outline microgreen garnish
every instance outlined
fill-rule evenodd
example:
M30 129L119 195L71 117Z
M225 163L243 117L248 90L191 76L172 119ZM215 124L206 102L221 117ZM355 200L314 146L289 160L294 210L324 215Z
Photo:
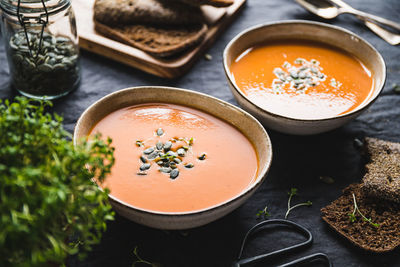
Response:
M350 222L354 223L357 219L356 214L357 213L361 216L363 220L367 222L373 226L377 228L380 227L380 224L372 222L372 220L371 218L367 218L359 209L357 204L355 195L353 192L352 195L354 205L354 209L352 213L350 215L349 213L349 218Z
M259 218L263 217L265 219L267 219L265 218L270 216L270 215L267 209L267 206L265 206L265 208L261 210L257 213L257 218Z
M400 94L400 85L395 83L393 83L392 86L392 90L393 90L395 94Z
M297 204L293 206L291 206L291 201L294 196L297 195L297 188L292 188L291 187L290 192L288 192L289 197L288 202L288 207L287 211L285 215L285 218L286 220L290 212L291 211L296 208L302 206L311 206L313 202L309 201L302 203Z
M132 263L132 267L134 267L138 266L142 264L154 267L160 267L161 265L159 264L150 262L141 258L138 251L138 247L136 245L133 252L137 260Z
M192 146L194 141L193 137L192 136L189 140L188 145L191 146Z

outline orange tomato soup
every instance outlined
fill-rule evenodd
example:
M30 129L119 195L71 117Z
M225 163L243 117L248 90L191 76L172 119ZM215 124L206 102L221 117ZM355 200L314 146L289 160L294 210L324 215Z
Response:
M258 169L258 162L255 150L249 140L238 130L229 124L206 113L187 107L176 105L155 103L153 104L137 105L115 111L99 121L91 131L91 135L99 132L105 137L112 137L116 161L111 174L102 185L109 188L111 195L135 207L153 211L168 212L181 212L201 210L223 202L235 196L244 190L255 181ZM161 166L157 163L163 163L163 159L171 164L182 161L174 167L179 170L179 175L172 179L172 173L161 172ZM157 143L163 144L166 149L167 142L172 142L171 150L162 149L158 150ZM144 163L140 160L141 155L151 168L140 170ZM154 152L158 156L154 159L149 155ZM184 152L184 156L179 156L176 152ZM171 155L177 156L167 159Z
M346 52L324 44L315 42L288 40L289 41L272 42L250 48L237 57L230 67L231 74L235 83L248 98L257 105L273 113L297 119L320 119L345 114L355 109L371 97L374 82L371 72L361 61L354 56Z

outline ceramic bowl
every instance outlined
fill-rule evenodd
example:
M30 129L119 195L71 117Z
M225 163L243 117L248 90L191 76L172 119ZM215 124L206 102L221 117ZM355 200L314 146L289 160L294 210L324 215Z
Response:
M75 143L87 137L94 125L108 114L119 109L133 105L153 102L175 104L187 106L210 114L229 123L241 131L251 142L254 146L258 157L259 169L257 175L256 181L238 195L231 199L212 207L202 210L187 212L156 212L137 208L118 199L110 194L110 201L114 209L121 215L137 223L155 228L175 230L192 228L207 224L229 213L246 201L251 196L264 180L271 164L272 156L272 151L270 139L267 133L261 124L252 116L238 107L213 97L200 93L188 90L166 87L135 87L117 91L102 98L86 109L79 119L75 127L74 138Z
M230 41L226 47L223 54L223 61L225 72L229 85L234 96L241 107L253 115L258 119L266 126L277 131L290 134L303 135L315 134L325 132L339 127L360 115L364 111L374 102L382 90L386 79L386 70L385 63L382 57L376 49L362 38L349 31L339 27L323 23L298 20L273 22L256 26L242 32ZM236 85L231 74L230 69L231 63L244 51L249 48L259 44L274 40L284 40L286 39L310 40L328 44L344 50L354 55L358 58L372 71L374 80L373 92L371 98L352 111L341 115L319 119L298 119L280 115L262 108L250 101Z

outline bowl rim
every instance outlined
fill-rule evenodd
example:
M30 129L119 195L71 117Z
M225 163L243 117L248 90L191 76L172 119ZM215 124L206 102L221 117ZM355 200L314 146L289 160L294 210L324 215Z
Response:
M260 129L266 142L268 147L266 163L258 172L255 182L244 189L238 194L224 201L209 207L197 210L181 212L167 212L157 211L136 207L108 193L109 200L116 202L116 203L140 213L148 214L166 217L176 216L180 217L185 216L197 215L210 212L233 203L234 202L246 196L250 193L258 188L265 180L271 166L273 157L272 144L271 140L266 130L256 118L246 111L237 106L234 105L210 95L192 90L165 86L137 86L135 87L130 87L119 90L106 95L92 103L80 116L75 125L73 136L73 141L74 145L77 145L77 137L78 131L83 120L92 109L100 105L105 101L117 97L120 95L130 91L145 90L149 88L160 90L168 90L195 95L198 97L203 97L238 111L245 115L249 119L253 120ZM243 132L231 123L223 119L204 110L200 110L227 123L235 128L248 138ZM190 106L190 102L186 106L194 109L198 109ZM98 188L103 191L103 190L98 184ZM254 147L255 143L251 142ZM160 103L164 103L161 100Z
M374 103L382 91L385 85L387 76L387 68L384 60L382 56L376 48L363 38L347 29L338 26L320 22L304 20L283 20L281 21L275 21L258 24L244 30L237 34L226 46L223 52L223 66L226 77L231 86L244 100L261 113L266 113L271 116L291 121L302 122L320 122L343 118L350 117L364 110ZM232 45L240 38L252 31L267 27L279 26L285 24L302 24L321 27L330 30L335 30L351 36L357 38L371 49L375 53L382 65L382 85L376 90L376 94L371 96L366 102L362 103L357 107L351 111L343 114L317 119L308 119L296 118L275 113L259 106L252 101L241 91L233 81L230 72L230 68L227 63L228 52Z

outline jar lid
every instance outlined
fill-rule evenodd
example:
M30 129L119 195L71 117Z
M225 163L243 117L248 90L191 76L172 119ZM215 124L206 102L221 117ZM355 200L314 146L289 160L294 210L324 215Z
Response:
M12 16L18 16L18 3L19 5L19 14L22 14L26 16L38 16L46 14L46 8L47 10L47 14L50 15L57 13L67 8L70 4L70 0L0 0L0 8L6 13Z

